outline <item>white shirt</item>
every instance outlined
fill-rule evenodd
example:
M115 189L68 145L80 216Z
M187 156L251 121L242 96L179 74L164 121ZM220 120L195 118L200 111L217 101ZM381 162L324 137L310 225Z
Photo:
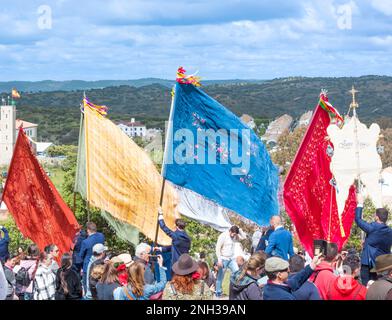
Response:
M216 253L218 260L229 260L233 258L234 258L235 252L235 242L239 242L237 240L233 240L230 236L230 234L228 230L224 232L218 237L218 240L216 246ZM239 236L238 234L239 239L244 239L246 238L246 234L240 229Z
M258 229L253 233L252 240L252 246L255 250L259 242L262 235L262 233L260 229Z

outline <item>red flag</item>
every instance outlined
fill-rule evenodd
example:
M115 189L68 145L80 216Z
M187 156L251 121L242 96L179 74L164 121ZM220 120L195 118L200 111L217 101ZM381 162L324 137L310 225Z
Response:
M330 124L330 116L319 104L316 108L313 117L293 162L291 168L285 181L283 194L285 207L289 216L295 225L298 236L302 244L308 253L313 257L313 239L321 239L337 243L340 250L348 240L356 206L355 187L351 187L344 211L342 215L342 224L339 219L336 201L336 193L333 184L333 176L330 169L331 152L328 156L327 147L332 152L333 146L331 141L327 140L327 128ZM325 95L321 95L321 100L328 101Z
M12 215L21 233L26 237L31 239L39 248L42 251L47 244L54 244L58 246L60 252L57 263L59 262L62 254L69 251L73 246L73 240L76 233L80 228L73 213L63 200L53 184L39 164L30 147L29 141L22 128L20 128L3 194L3 199Z

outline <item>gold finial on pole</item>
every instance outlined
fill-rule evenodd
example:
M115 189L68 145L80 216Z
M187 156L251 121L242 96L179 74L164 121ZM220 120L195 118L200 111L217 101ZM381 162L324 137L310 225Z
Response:
M348 91L352 94L352 101L350 105L350 109L351 108L354 110L359 107L359 105L356 101L355 98L355 94L359 92L359 91L354 88L354 85L353 85L351 90Z

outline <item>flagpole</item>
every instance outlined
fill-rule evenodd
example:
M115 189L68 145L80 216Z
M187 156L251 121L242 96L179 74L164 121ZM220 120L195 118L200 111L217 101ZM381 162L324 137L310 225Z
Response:
M160 202L160 207L162 207L166 182L165 173L166 166L165 166L168 149L170 141L172 141L172 121L174 105L175 97L175 85L174 85L171 92L172 96L170 111L169 116L169 122L166 133L164 150L163 159L161 170L161 174L163 178L163 180L161 189ZM159 219L157 219L156 232L155 231L154 247L157 243L159 230Z

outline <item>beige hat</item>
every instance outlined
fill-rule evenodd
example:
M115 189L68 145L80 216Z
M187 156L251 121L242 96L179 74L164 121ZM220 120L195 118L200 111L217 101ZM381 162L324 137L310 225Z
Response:
M130 254L125 253L114 257L111 260L111 262L116 263L123 263L127 266L125 267L129 267L133 260Z
M268 272L274 272L287 270L289 267L289 263L286 261L278 257L270 257L272 258L268 258L265 263L265 271Z

